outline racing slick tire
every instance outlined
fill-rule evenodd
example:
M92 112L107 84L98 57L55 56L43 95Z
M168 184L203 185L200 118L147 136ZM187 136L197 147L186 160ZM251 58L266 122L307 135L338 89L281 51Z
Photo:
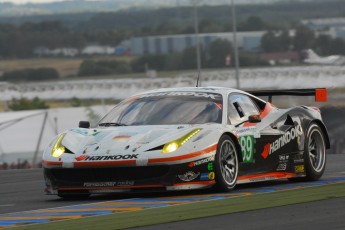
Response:
M215 190L222 192L227 192L232 190L235 186L237 181L238 173L238 167L239 163L238 158L238 151L234 142L231 137L227 135L222 135L219 141L215 158L215 177L216 181Z
M314 181L319 179L323 174L325 169L326 159L326 145L323 133L320 127L315 123L311 123L306 133L306 137L304 149L305 149L304 153L304 157L306 174L306 180L310 181Z

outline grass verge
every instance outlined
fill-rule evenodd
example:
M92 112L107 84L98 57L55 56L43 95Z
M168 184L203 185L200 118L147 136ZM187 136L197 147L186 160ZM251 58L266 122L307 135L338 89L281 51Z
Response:
M345 197L345 183L308 188L263 194L234 198L230 198L213 201L200 202L182 205L173 206L161 208L148 209L141 211L118 213L71 220L51 222L46 224L38 224L19 227L15 229L24 229L28 230L33 229L37 230L44 229L52 229L56 230L65 229L119 229L135 227L179 221L190 219L206 217L260 209L316 201L341 197Z

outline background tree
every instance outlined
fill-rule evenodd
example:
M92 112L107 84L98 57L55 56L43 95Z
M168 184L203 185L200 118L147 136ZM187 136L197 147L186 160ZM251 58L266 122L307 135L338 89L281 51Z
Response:
M47 109L50 107L43 101L42 101L37 97L36 97L32 100L22 97L23 98L17 99L13 99L8 103L8 107L12 110L16 111L23 110L30 110L43 109Z
M258 31L265 30L267 26L266 27L266 23L260 18L262 17L255 16L251 16L247 18L246 21L240 24L238 30L241 31Z
M318 53L320 55L328 55L330 54L330 50L332 41L332 38L328 35L321 35L317 37L314 44L314 48L317 54Z
M207 55L206 66L211 68L218 67L225 67L225 60L226 56L231 55L232 51L232 46L230 42L226 40L220 39L217 40L211 43L207 49Z
M340 54L345 55L345 40L340 38L335 38L332 42L330 48L330 53L333 54Z
M189 47L191 48L186 48L182 53L181 68L184 69L195 69L197 68L196 55L196 47ZM206 57L204 49L201 45L200 48L200 54L201 66L204 66Z
M306 27L302 26L298 26L296 30L296 34L293 40L293 42L294 50L299 51L312 48L315 42L315 36L314 32Z
M4 72L0 79L0 80L7 81L33 81L48 80L57 79L59 78L59 74L56 69L52 68L40 68L34 69L28 68L30 69L22 69Z
M266 52L275 52L279 50L280 50L280 40L277 34L273 31L268 31L268 32L264 34L261 40L261 46L263 51Z

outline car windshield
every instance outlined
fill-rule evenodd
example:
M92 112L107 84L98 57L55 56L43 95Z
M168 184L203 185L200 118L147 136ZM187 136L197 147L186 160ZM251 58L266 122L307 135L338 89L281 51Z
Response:
M98 124L98 126L150 125L162 125L187 124L222 123L222 98L221 94L197 92L165 92L163 93L155 93L142 95L130 98L120 103L102 119Z

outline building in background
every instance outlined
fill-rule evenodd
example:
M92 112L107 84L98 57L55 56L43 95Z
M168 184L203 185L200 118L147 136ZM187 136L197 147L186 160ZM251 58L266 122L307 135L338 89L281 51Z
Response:
M190 47L196 46L196 40L194 34L180 34L178 35L162 35L156 36L138 37L134 37L130 40L131 44L131 53L134 55L157 54L165 54L175 52L181 52ZM265 31L256 31L252 32L237 32L237 41L239 49L250 52L254 52L259 50L261 44L261 40L262 36L267 32ZM221 39L227 40L233 43L233 37L232 33L203 33L199 35L199 40L200 44L204 47L208 47L210 43L216 40Z
M324 34L329 35L333 38L340 38L345 39L345 17L340 17L342 18L330 18L312 19L302 20L301 23L302 24L312 30L315 31L316 35Z

